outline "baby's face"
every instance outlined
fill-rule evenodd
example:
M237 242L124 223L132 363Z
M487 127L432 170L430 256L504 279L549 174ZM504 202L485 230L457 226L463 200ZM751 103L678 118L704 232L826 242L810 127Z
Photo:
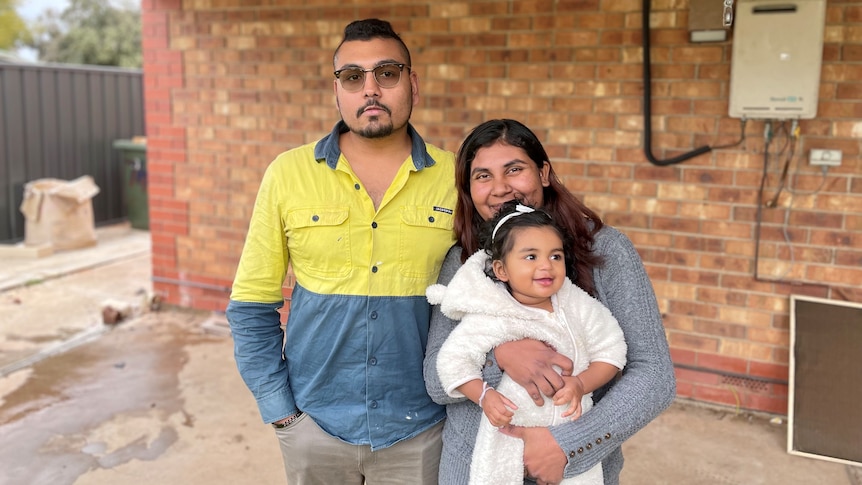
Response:
M563 243L553 227L527 227L514 229L509 236L514 238L513 249L500 260L493 261L493 268L496 275L500 280L506 282L513 297L522 304L553 311L550 298L561 288L566 277L566 269Z

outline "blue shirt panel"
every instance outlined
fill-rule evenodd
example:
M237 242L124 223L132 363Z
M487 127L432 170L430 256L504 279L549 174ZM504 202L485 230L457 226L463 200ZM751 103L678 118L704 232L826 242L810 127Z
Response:
M293 290L291 308L286 328L285 357L296 404L299 409L313 417L316 423L327 432L348 443L371 445L372 449L386 447L420 433L445 417L445 408L434 403L428 395L421 375L430 319L430 310L425 297L372 297L316 294L297 285ZM415 430L405 437L405 430Z

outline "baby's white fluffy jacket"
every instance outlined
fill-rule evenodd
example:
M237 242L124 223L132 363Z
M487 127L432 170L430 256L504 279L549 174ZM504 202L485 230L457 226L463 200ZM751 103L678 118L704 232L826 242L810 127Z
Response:
M622 369L626 359L626 346L620 326L606 307L568 280L553 299L554 314L522 305L511 296L504 285L489 278L484 271L490 257L481 249L469 258L453 277L448 286L434 285L427 288L426 295L430 303L440 305L442 313L455 320L461 320L444 343L438 354L438 373L447 393L454 397L463 396L456 388L473 379L482 379L482 369L490 351L501 343L529 338L547 342L574 361L574 376L586 369L591 362L605 362ZM483 415L471 464L470 484L523 484L523 441L501 434ZM518 406L511 424L526 426L549 426L562 422L560 415L569 405L555 406L548 397L544 406L536 406L524 389L505 375L496 389ZM567 484L602 484L601 464L583 474L563 482ZM587 394L582 401L583 413L592 407L591 395Z

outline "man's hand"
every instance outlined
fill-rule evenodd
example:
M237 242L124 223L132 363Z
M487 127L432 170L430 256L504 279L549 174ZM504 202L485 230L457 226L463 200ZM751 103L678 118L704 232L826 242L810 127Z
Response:
M548 429L541 427L524 427L508 425L499 431L512 437L524 440L524 464L528 475L536 480L538 484L559 484L563 479L563 475L567 461L566 455L556 442Z
M525 339L520 341L508 342L496 347L494 352L499 367L511 378L525 389L537 406L542 406L544 402L542 395L553 397L557 390L563 387L564 381L554 366L561 369L563 375L571 375L573 368L573 362L567 357L557 352L546 343L535 340Z

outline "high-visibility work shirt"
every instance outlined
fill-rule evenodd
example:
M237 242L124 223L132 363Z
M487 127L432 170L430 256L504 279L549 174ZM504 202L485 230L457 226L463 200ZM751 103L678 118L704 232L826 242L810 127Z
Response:
M347 127L340 121L329 135L317 142L281 154L270 164L262 180L227 311L235 343L235 354L240 373L256 399L264 422L273 422L301 410L311 416L322 429L345 442L382 448L419 434L444 418L444 409L432 402L425 390L422 367L431 311L424 290L435 282L447 250L454 244L453 213L456 201L453 154L425 143L410 125L412 152L400 168L377 209L338 147L338 137ZM289 263L296 278L285 333L280 330L277 309L282 305L282 286Z

